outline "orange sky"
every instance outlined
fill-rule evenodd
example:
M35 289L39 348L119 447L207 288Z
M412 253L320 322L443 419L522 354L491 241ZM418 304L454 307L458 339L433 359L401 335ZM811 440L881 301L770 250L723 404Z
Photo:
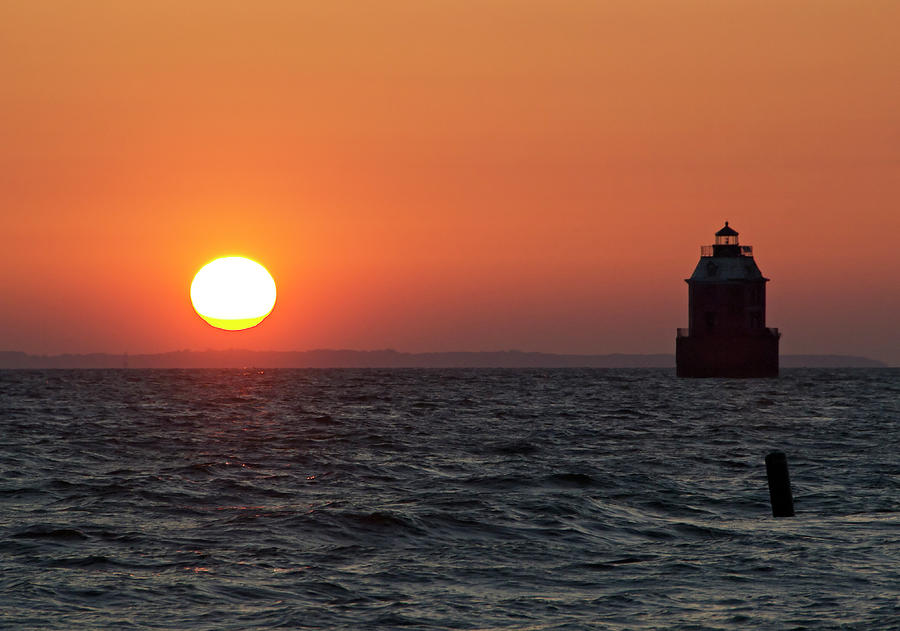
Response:
M783 329L782 353L857 353L900 365L900 46L900 2L884 1L557 0L231 1L12 0L0 4L0 296L0 349L34 352L159 352L185 348L469 350L514 349L573 353L674 352L675 327L687 326L687 278L704 245L727 218L751 246L769 283L769 325ZM241 334L213 330L192 312L188 292L192 276L206 261L226 254L246 254L266 265L278 282L279 304L262 326Z

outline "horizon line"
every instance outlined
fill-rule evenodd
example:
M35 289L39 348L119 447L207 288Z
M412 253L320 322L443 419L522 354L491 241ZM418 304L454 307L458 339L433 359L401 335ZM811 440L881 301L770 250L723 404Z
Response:
M389 348L369 350L320 348L307 350L254 350L243 348L197 350L187 349L146 353L106 352L35 354L24 351L0 350L0 368L128 368L205 368L242 367L248 363L271 368L430 368L467 367L530 368L582 367L587 368L675 368L675 352L639 353L564 353L511 349L487 351L439 351L407 352ZM784 368L809 367L895 367L886 362L861 355L834 353L808 354L779 353Z

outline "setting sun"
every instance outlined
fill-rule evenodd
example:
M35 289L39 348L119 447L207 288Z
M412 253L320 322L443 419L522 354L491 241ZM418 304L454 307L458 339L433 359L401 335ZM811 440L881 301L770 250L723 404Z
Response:
M273 278L263 266L249 259L241 257L223 257L215 260L205 265L195 276L190 289L191 300L195 310L206 322L215 327L231 331L247 329L256 326L266 318L273 309L276 299L276 287Z

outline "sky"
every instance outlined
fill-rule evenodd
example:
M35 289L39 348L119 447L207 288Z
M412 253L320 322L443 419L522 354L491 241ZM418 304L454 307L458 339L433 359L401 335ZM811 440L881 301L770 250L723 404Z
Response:
M767 325L782 330L782 353L859 354L900 366L900 37L900 3L893 0L678 0L388 0L380 1L228 0L6 0L0 7L0 349L43 354L101 352L153 353L182 349L300 350L334 348L428 351L511 349L567 353L673 353L676 327L687 327L687 284L702 246L727 219L753 251L769 283ZM276 308L260 326L242 333L214 330L193 312L188 294L192 277L208 260L227 255L246 255L267 267L279 287Z

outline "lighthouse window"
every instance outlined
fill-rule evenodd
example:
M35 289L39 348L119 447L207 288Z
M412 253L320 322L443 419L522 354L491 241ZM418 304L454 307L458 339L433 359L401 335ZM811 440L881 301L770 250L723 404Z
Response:
M705 312L705 316L706 328L711 330L715 327L716 317L715 312Z

